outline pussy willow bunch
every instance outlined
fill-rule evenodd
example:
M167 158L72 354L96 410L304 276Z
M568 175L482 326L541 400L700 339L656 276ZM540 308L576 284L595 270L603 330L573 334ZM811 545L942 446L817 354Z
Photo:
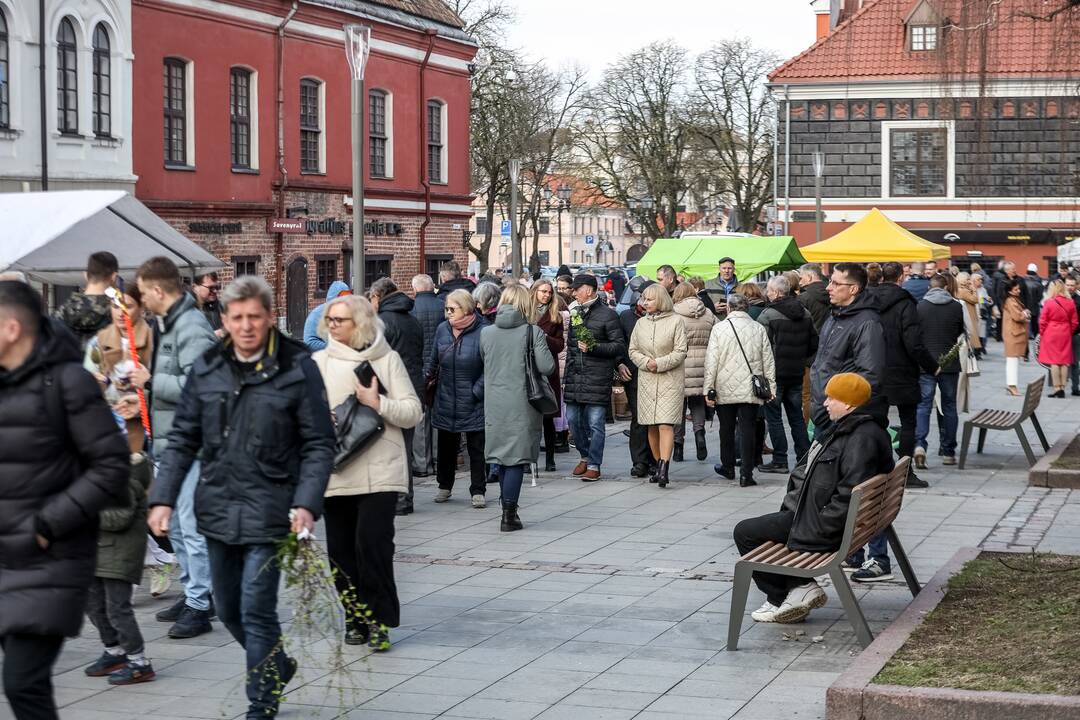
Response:
M958 359L961 347L962 347L962 343L959 339L951 348L939 357L937 363L939 367L945 367Z
M596 347L597 342L591 331L584 325L584 319L580 313L576 311L571 316L571 324L573 333L576 340L585 344L587 350L591 351Z

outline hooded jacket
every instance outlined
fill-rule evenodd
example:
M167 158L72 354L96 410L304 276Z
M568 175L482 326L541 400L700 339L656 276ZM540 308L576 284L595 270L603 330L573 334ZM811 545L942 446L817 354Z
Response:
M883 408L882 385L886 363L884 337L878 309L872 297L864 291L848 306L836 307L821 329L817 354L810 370L811 392L811 417L816 425L823 426L829 424L828 415L823 406L826 384L833 375L848 372L860 374L869 382L872 390L871 400L865 410L879 416Z
M35 349L23 364L11 370L0 370L0 508L0 637L17 633L74 636L79 633L90 584L94 576L99 511L121 498L128 480L129 458L127 446L94 378L82 368L78 341L59 320L42 319ZM42 550L35 539L37 533L51 540L47 550Z
M112 321L111 311L112 303L106 295L87 295L81 292L76 292L71 295L57 311L57 316L79 340L80 344L84 344L99 331L109 326Z
M927 350L924 344L916 302L910 293L894 283L882 283L871 292L878 306L884 336L886 361L882 389L886 401L891 405L914 405L920 401L919 372L933 374L937 368L936 359Z
M684 397L702 396L704 392L704 380L705 358L712 327L717 321L716 316L706 308L703 302L696 297L689 297L675 304L674 310L683 320L687 339L688 349L684 367Z
M326 301L318 306L308 314L304 324L303 342L312 353L326 347L327 341L318 335L318 326L327 303L338 296L342 292L350 289L348 284L343 281L334 281L330 286L326 295Z
M918 306L918 314L924 343L928 352L937 361L955 345L959 337L965 333L963 305L943 288L931 288ZM960 373L960 366L958 358L940 368L942 373Z
M417 396L423 394L424 340L423 329L418 321L411 313L414 308L414 301L402 292L395 292L379 300L378 317L383 322L385 338L391 349L398 354L405 365Z
M831 313L831 302L824 282L817 281L803 286L798 296L798 300L809 311L813 321L815 331L820 333L822 327Z
M816 354L818 343L818 332L814 329L812 315L793 295L770 302L757 319L765 328L775 357L777 383L782 386L790 386L801 385L805 369Z
M100 529L97 540L97 557L94 577L119 580L133 584L139 584L143 575L146 550L147 491L150 485L152 470L149 460L142 454L133 454L131 458L128 484L121 501L112 503L100 513Z

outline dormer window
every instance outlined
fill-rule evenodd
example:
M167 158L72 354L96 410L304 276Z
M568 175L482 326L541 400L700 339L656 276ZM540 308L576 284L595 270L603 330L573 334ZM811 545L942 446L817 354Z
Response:
M910 47L912 51L929 51L936 50L938 45L938 40L939 28L934 25L912 25L910 28Z

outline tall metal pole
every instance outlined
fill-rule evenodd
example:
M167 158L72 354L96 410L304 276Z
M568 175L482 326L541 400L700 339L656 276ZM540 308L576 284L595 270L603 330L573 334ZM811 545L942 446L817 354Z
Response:
M45 34L46 22L45 15L46 9L44 0L39 0L39 86L40 120L39 124L41 164L41 191L49 191L48 148L47 117L46 74L46 39Z
M513 159L508 162L508 168L511 185L510 200L511 243L512 257L512 275L515 280L519 279L522 273L522 250L518 233L517 202L518 204L517 189L519 169L519 160Z
M822 216L821 212L822 178L820 174L815 176L815 242L821 242L822 238Z
M365 260L364 254L363 199L363 166L362 159L364 148L363 124L364 120L364 82L362 78L352 77L352 140L353 156L352 160L353 184L353 204L352 208L353 226L353 260L352 285L355 293L360 294L364 291Z
M561 199L557 207L558 238L558 264L560 268L563 264L563 242L562 237L561 216L563 212L563 207Z

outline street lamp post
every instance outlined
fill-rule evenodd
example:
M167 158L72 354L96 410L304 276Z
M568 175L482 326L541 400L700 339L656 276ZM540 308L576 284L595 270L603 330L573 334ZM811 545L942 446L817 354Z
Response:
M516 281L520 278L522 271L522 254L517 231L517 188L520 164L518 159L511 159L508 164L508 169L511 186L510 191L510 207L512 267L512 276Z
M812 162L815 179L815 241L819 243L822 239L822 212L821 208L822 196L822 178L824 171L825 161L824 154L820 149L814 151L812 155Z
M564 264L563 257L563 246L561 222L561 216L563 212L570 209L570 198L572 194L572 188L565 183L561 183L555 191L556 202L552 205L553 194L550 187L545 185L543 192L547 203L547 210L555 209L557 213L558 237L558 264L560 267Z
M364 289L364 274L365 268L363 212L363 154L365 145L364 138L364 74L369 53L371 31L370 27L358 24L349 24L344 26L346 54L351 73L352 164L353 220L353 254L352 281L354 293L362 293Z

